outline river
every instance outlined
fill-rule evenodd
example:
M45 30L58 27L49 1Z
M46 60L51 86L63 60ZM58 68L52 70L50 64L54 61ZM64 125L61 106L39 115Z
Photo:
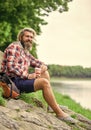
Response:
M55 89L60 93L66 95L68 95L78 103L80 103L81 106L85 108L87 108L91 110L91 80L56 80L58 81L54 80L56 81L52 83L53 88Z

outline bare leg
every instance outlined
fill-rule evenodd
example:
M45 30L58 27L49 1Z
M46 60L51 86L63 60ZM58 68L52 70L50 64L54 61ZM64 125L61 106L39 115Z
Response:
M65 113L64 113L59 106L56 101L53 93L52 89L48 80L43 78L40 78L36 79L34 83L34 87L35 91L42 90L44 98L48 104L54 111L58 117L65 117L69 115Z

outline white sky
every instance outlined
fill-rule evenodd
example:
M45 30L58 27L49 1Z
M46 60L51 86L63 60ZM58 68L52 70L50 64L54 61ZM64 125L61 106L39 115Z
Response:
M49 14L49 17L46 18L46 21L48 21L48 25L42 26L42 35L37 37L37 41L39 45L37 48L38 52L38 56L40 60L45 62L47 64L51 64L70 65L80 65L84 67L91 67L91 0L73 0L73 2L70 2L69 5L69 11L67 12L62 13L54 12Z

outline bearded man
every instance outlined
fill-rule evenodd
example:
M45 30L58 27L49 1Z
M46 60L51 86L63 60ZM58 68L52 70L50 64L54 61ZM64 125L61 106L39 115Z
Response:
M57 117L62 120L66 121L70 123L75 123L75 120L72 118L66 113L62 111L60 107L57 103L53 93L52 88L50 84L50 77L48 72L47 67L42 61L40 61L37 59L31 54L30 55L29 49L30 51L33 45L33 40L35 39L36 33L32 28L23 28L19 33L17 37L17 41L12 43L5 49L4 54L4 59L2 63L2 72L6 73L12 80L20 91L22 94L23 92L28 93L35 92L39 90L42 90L43 94L43 96L45 100L48 104L54 111L55 112ZM35 68L35 71L33 73L29 73L29 67L31 67ZM37 68L38 71L36 71L36 66Z

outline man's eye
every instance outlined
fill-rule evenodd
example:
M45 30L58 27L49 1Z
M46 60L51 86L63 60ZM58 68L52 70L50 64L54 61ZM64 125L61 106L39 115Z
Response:
M34 38L31 36L24 36L28 38Z

